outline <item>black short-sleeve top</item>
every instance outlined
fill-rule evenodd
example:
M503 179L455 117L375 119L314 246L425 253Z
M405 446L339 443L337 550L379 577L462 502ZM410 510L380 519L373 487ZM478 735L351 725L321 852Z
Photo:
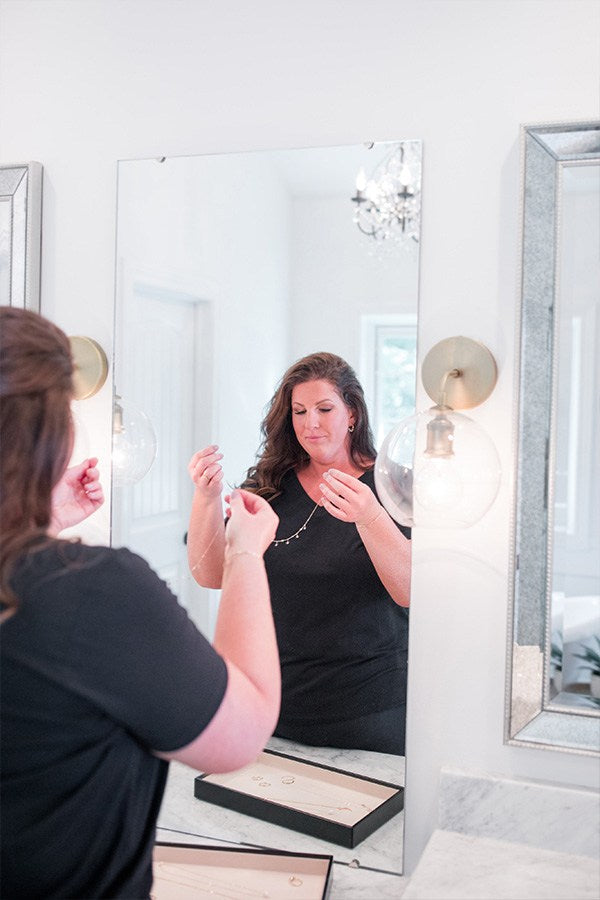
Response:
M382 584L354 524L340 521L332 516L322 507L318 507L305 529L287 543L269 546L265 556L282 670L282 702L280 726L286 723L298 725L315 720L333 722L400 706L405 703L408 636L408 609L396 605ZM315 504L302 487L294 471L290 471L283 479L281 494L271 502L280 519L276 539L282 539L294 534L305 522ZM359 478L375 492L373 469L369 469ZM398 526L409 539L411 530Z
M21 605L1 626L1 764L2 808L0 897L147 897L151 886L151 858L155 826L169 766L150 751L171 751L186 745L200 734L220 706L227 684L226 664L197 629L166 586L141 558L128 551L55 542L34 554L17 570L13 583Z

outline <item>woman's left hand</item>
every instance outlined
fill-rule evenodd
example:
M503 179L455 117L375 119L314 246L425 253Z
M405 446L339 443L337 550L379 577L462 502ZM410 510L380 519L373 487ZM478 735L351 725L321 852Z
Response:
M383 512L383 508L370 487L354 477L336 469L329 469L323 476L324 482L320 484L320 489L323 495L323 506L332 516L343 521L353 522L357 525L365 525L371 522Z
M104 502L104 494L99 479L99 473L97 467L98 458L89 458L77 465L67 469L53 490L52 495L51 521L48 534L54 536L64 529L78 524L100 508Z

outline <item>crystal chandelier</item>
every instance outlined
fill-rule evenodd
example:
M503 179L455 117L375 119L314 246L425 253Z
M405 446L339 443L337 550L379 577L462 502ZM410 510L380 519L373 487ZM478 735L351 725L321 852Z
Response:
M356 194L351 199L356 206L353 220L361 232L379 243L388 242L409 246L419 242L420 216L420 159L417 142L403 142L396 145L393 150L376 166L369 180L361 167L356 179Z

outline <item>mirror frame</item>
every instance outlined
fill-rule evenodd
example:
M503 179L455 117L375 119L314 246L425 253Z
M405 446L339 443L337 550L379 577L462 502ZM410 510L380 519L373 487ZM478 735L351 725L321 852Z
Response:
M548 663L550 651L554 514L553 509L558 347L557 313L560 283L559 253L562 222L562 177L565 165L600 164L600 122L589 121L525 126L521 127L521 299L516 340L517 358L516 396L517 424L514 447L516 463L512 524L505 703L505 743L596 756L600 751L600 710L551 706L548 689Z
M43 166L38 162L32 161L26 164L0 165L0 203L2 210L0 217L0 270L7 271L7 296L0 299L3 304L30 309L39 313L40 305L41 219Z

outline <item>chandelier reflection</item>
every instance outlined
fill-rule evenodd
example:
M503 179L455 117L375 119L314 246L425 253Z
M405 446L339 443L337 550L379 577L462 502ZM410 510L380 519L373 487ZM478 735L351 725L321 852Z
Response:
M356 193L351 199L356 206L353 221L361 232L379 244L413 246L419 242L421 183L419 142L400 142L377 166L369 179L361 167L356 179Z

